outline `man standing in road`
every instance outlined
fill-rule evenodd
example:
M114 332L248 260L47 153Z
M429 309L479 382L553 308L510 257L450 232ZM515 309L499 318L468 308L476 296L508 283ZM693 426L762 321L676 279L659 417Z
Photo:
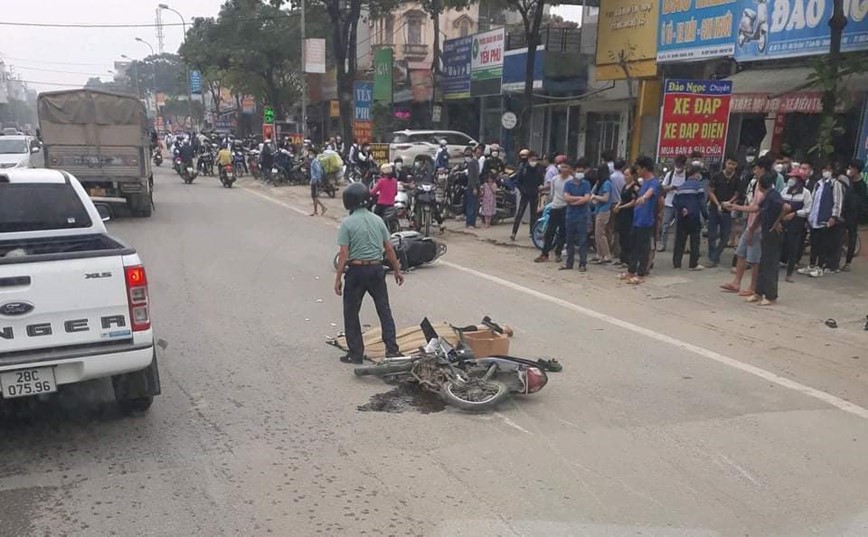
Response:
M574 268L575 245L578 241L579 255L579 264L578 271L586 272L588 245L588 226L590 215L591 185L584 177L590 165L586 158L582 157L576 163L576 169L571 178L564 186L563 199L567 203L565 215L565 232L567 249L566 262L559 270L570 270ZM560 165L564 170L564 175L568 176L572 171L569 165L565 163Z
M673 206L675 191L685 181L686 177L685 168L687 160L686 155L678 155L674 161L674 168L665 175L662 185L662 190L666 193L665 198L665 206L662 227L660 234L658 252L662 252L666 251L668 240L669 231L671 227L676 221L676 212Z
M720 263L722 254L728 242L732 226L732 213L723 208L723 203L733 203L737 200L739 193L739 179L736 173L737 163L734 157L728 156L725 160L724 169L713 176L709 185L708 194L709 205L708 210L708 255L710 267L717 267Z
M369 211L370 192L362 183L352 183L342 192L343 204L350 214L342 223L338 233L339 254L334 288L337 295L343 297L344 330L349 352L339 360L345 363L362 364L364 359L364 347L359 314L365 294L371 294L380 321L387 357L400 355L396 339L396 329L389 302L384 268L382 262L384 253L393 270L396 283L400 286L404 280L396 254L390 240L389 232L383 220Z
M543 182L542 170L536 165L530 165L530 159L533 158L535 163L536 156L527 149L522 149L519 153L519 167L516 173L516 179L517 185L520 195L520 200L513 225L512 233L510 239L514 241L524 215L526 209L529 209L529 230L532 234L533 227L537 219L537 212L539 188Z
M861 160L855 159L850 162L847 172L850 181L850 185L845 194L842 214L847 236L845 265L842 267L842 271L848 272L855 255L856 245L858 237L858 224L868 207L868 188L862 177L862 173L865 168L865 163Z
M627 272L621 274L620 278L630 284L636 285L641 284L648 273L652 239L656 226L657 212L657 201L661 193L660 181L654 174L655 163L651 157L641 156L636 161L637 173L642 185L634 205L633 222L633 251Z
M476 219L479 207L478 196L480 185L480 172L479 161L474 156L472 148L468 147L464 151L466 164L467 184L465 194L465 227L471 228L476 228Z

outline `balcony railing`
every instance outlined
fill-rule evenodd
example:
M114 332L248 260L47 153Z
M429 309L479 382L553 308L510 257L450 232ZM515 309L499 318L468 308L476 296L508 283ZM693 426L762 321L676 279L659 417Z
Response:
M402 47L402 51L405 58L418 58L423 59L427 57L429 48L427 44L404 44Z

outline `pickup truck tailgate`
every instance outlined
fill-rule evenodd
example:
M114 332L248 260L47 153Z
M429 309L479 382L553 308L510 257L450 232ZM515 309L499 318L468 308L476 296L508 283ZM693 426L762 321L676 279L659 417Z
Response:
M0 358L11 353L20 354L47 348L68 348L97 346L101 344L115 344L132 339L123 260L121 255L101 256L0 265Z

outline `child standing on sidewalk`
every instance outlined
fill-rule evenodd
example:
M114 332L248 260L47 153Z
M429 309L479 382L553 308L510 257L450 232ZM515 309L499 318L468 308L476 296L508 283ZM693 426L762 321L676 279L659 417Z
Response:
M496 213L496 195L497 185L495 181L494 174L488 174L486 181L482 187L482 200L480 213L483 217L484 228L485 226L487 228L491 226L492 218Z

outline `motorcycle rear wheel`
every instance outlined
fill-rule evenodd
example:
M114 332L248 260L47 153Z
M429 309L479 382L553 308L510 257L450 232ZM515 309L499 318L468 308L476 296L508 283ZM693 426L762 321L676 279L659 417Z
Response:
M473 380L466 383L458 384L451 381L445 382L441 388L440 395L446 403L466 411L477 412L491 410L511 396L509 388L501 382L493 380Z

